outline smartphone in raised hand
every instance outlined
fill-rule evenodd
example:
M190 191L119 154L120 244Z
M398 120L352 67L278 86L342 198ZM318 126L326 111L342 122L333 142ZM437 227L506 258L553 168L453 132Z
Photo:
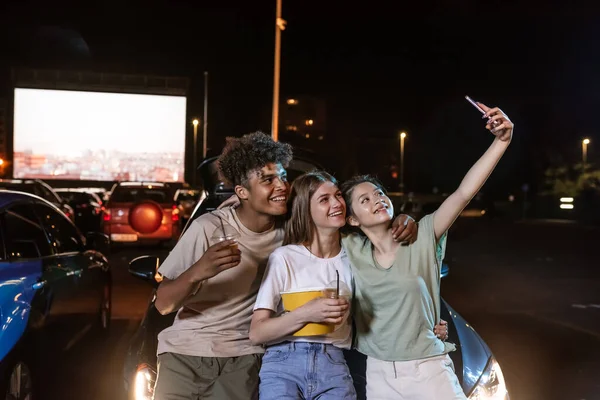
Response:
M478 110L483 114L485 114L485 111L473 100L468 96L465 96L465 99L470 103Z
M473 100L468 96L465 96L465 99L470 103L478 110L483 114L485 114L485 111ZM495 127L499 125L500 125L501 122L497 120L490 123Z

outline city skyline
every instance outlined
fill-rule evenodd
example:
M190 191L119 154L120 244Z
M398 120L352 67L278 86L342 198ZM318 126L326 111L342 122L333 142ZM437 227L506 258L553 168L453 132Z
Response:
M14 152L14 178L67 179L78 179L103 181L126 180L147 180L167 182L183 182L184 176L183 153L131 153L119 151L112 151L98 150L94 151L86 151L86 155L79 157L70 157L47 154L36 154L28 152Z

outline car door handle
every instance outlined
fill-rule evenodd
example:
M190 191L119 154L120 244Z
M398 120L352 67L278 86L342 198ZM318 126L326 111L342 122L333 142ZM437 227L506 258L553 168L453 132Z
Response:
M44 287L47 283L46 279L36 283L32 285L32 289L37 290L38 290Z
M81 277L82 273L82 270L73 270L75 271L70 271L66 273L67 276L71 276L76 275L79 277Z

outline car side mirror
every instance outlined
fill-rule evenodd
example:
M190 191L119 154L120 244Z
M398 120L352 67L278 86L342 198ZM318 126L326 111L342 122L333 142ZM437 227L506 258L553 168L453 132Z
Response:
M107 256L110 254L110 241L109 237L105 234L98 232L88 232L86 235L86 250L95 250L100 252Z
M147 281L151 282L156 285L158 284L155 278L160 262L159 257L146 255L145 256L141 256L134 259L129 263L129 271L132 275Z
M449 267L447 263L442 262L441 274L440 274L442 279L448 276L449 274Z

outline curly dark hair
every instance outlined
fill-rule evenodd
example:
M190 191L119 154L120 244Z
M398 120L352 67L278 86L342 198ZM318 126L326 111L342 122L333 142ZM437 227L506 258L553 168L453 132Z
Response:
M273 141L271 137L262 132L259 131L242 136L241 138L231 137L226 138L226 144L218 160L219 171L223 178L234 186L239 185L246 185L249 177L252 172L259 170L266 165L270 163L279 163L286 169L293 156L292 147L288 144Z

